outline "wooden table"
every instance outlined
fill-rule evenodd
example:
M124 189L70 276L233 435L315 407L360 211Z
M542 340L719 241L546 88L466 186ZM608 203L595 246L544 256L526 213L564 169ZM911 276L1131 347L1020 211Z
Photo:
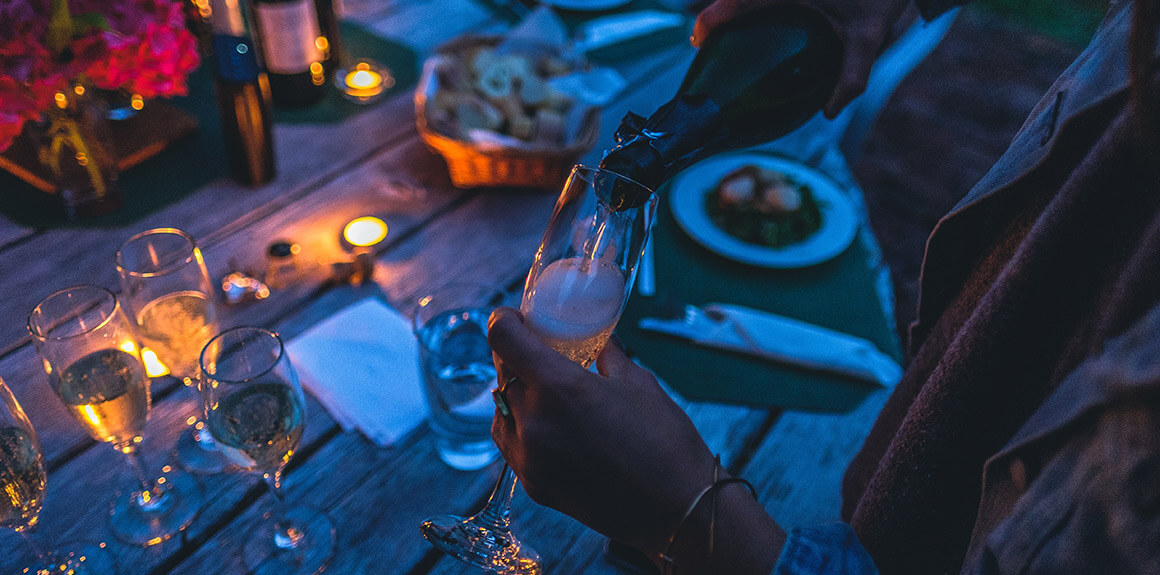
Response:
M452 188L442 160L427 150L417 137L409 93L387 100L338 125L276 125L278 178L266 187L251 190L222 179L126 228L33 230L0 220L0 319L0 373L22 403L40 436L49 470L49 485L38 534L45 546L67 541L106 541L125 573L244 573L236 552L249 533L247 527L272 505L271 497L258 477L236 474L201 476L207 505L183 535L149 548L130 547L114 540L105 521L114 491L131 485L130 469L110 447L93 442L67 414L53 393L24 326L28 313L45 295L72 284L93 283L117 289L113 252L131 233L152 227L177 226L197 237L215 279L232 269L264 270L265 246L279 238L293 238L313 260L339 257L337 235L343 222L368 212L384 215L391 228L389 239L377 250L375 282L358 287L329 283L321 266L303 283L274 293L264 301L223 309L223 327L247 324L274 328L288 339L342 307L368 297L379 297L403 311L423 292L453 278L483 282L515 302L555 197L553 193L480 193ZM310 397L303 446L290 465L285 483L287 499L328 511L337 528L338 548L328 573L473 573L472 569L435 551L418 533L419 521L434 513L469 513L479 508L497 478L499 464L478 472L455 472L438 461L431 432L424 425L392 447L380 449L356 433L344 433L322 407ZM719 405L682 403L714 451L721 453L730 469L754 482L767 509L785 528L837 518L840 476L883 403L887 392L877 392L853 412L839 415L784 412ZM403 41L424 55L442 41L464 32L498 32L511 25L469 0L346 0L347 14L381 34ZM603 537L555 511L536 505L519 491L512 510L516 531L543 556L549 573L619 573L602 556ZM693 51L685 45L637 56L618 66L630 86L605 112L601 140L608 143L618 119L629 109L647 113L676 88ZM195 394L168 377L153 381L153 409L142 448L150 469L173 463L171 449L198 404ZM17 536L7 531L0 534L0 573L17 573L30 555Z

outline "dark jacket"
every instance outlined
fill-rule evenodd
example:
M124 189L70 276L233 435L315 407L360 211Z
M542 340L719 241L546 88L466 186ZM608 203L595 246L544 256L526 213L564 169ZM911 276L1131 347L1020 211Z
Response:
M1133 3L1116 0L1090 45L1040 101L1000 161L938 225L928 241L922 276L918 319L911 329L912 363L846 474L843 512L883 573L1017 573L1034 566L1037 572L1105 572L1118 559L1146 549L1154 558L1160 548L1160 382L1155 353L1108 345L1134 325L1160 347L1160 316L1141 321L1160 300L1160 184L1137 141L1142 121L1129 101L1128 46ZM1160 103L1160 75L1146 80L1152 102ZM1117 365L1140 361L1138 369L1118 370ZM1148 565L1135 560L1128 567L1140 570Z

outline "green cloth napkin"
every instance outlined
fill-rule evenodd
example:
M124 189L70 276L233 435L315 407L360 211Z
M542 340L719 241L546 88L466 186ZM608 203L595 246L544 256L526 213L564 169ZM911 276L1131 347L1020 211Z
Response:
M120 174L117 185L124 198L124 207L107 215L73 222L66 219L58 197L41 192L13 175L0 170L0 212L19 224L32 227L109 227L129 224L184 197L213 181L228 176L228 167L222 151L222 137L211 71L204 64L189 77L189 96L171 99L172 103L197 117L200 126L192 135L175 142L159 154ZM341 28L348 58L371 58L390 69L396 80L392 93L409 90L418 78L417 57L408 47L376 35L356 25L344 22ZM333 86L329 86L327 97L315 106L294 110L275 108L274 113L275 123L337 122L366 109L343 98Z
M633 293L616 331L628 350L676 390L689 399L791 409L844 412L852 409L879 386L850 378L778 364L750 356L699 346L681 338L638 329L638 321L645 317L682 317L684 304L702 305L713 302L738 304L806 321L867 339L899 361L902 355L877 293L871 253L858 239L836 259L808 268L793 270L764 269L734 262L702 248L677 226L664 199L664 188L653 235L656 265L657 295L649 299Z

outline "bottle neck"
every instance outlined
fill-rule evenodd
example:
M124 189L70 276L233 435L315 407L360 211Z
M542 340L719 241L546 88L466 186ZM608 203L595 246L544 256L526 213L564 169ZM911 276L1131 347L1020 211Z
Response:
M720 122L720 111L714 101L704 97L678 97L664 105L646 120L630 112L623 119L615 134L617 144L606 153L600 165L604 168L630 178L650 189L655 189L694 161L706 155L729 139L729 130ZM626 198L613 202L613 207L635 207L646 201L648 197Z

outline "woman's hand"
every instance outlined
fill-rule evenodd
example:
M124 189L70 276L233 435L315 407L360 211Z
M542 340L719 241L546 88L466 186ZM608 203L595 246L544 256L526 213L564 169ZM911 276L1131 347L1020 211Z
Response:
M661 551L699 490L711 484L715 460L684 411L673 402L649 372L634 364L614 341L609 343L597 360L598 375L585 370L549 348L525 326L519 311L500 307L490 318L488 336L502 383L516 377L504 390L513 416L509 420L497 412L493 425L493 437L532 500L563 512L605 535L654 554Z
M693 32L693 44L698 47L709 34L723 24L747 13L769 6L793 4L811 7L827 16L845 45L842 68L836 89L823 111L826 117L833 118L851 101L865 90L871 67L890 39L892 27L908 4L910 0L716 0L699 14Z

